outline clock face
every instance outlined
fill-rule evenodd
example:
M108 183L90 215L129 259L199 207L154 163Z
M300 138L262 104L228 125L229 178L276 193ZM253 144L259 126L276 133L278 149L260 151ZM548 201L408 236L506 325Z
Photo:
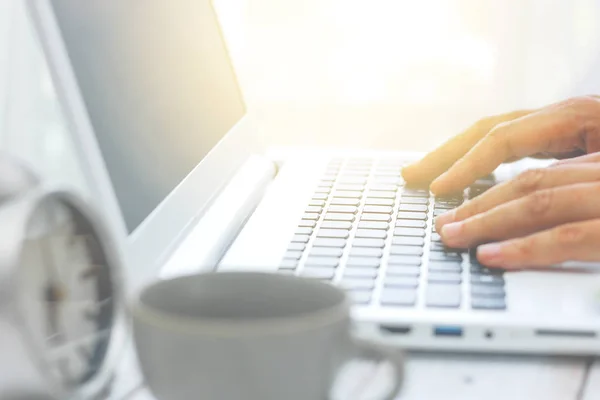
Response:
M87 382L97 374L107 353L115 311L111 271L99 239L87 219L70 205L56 198L49 198L42 202L34 212L26 230L21 256L17 291L19 311L40 367L54 379L67 388L74 388Z

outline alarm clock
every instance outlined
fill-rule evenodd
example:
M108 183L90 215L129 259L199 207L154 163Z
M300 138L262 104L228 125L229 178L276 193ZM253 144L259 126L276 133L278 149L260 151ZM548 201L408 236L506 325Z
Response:
M113 372L118 362L129 330L123 303L121 267L119 253L108 231L97 214L76 194L66 191L49 190L40 185L33 175L14 160L0 157L0 355L0 400L25 399L107 399Z

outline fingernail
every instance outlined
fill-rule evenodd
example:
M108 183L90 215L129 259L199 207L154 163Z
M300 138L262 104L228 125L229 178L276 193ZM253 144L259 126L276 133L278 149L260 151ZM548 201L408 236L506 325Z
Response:
M441 235L444 241L447 245L455 246L460 243L460 237L462 229L464 224L461 222L456 222L454 223L450 223L443 226L441 230Z
M432 182L430 186L430 190L435 194L439 194L441 192L440 189L443 189L444 181L446 179L447 173L444 173L438 177Z
M453 222L455 218L455 210L451 210L442 214L435 218L435 222L436 228L439 232L442 228L444 226L449 223Z
M492 243L488 244L482 245L477 248L477 256L483 263L488 264L496 264L502 260L502 245L498 243Z

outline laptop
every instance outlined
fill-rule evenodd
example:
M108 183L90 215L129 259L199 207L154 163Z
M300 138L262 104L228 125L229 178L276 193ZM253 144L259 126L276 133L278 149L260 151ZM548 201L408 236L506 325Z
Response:
M460 195L436 198L426 189L406 186L401 177L401 167L421 155L410 151L377 151L274 148L264 138L251 110L246 107L215 12L209 0L29 0L29 6L92 193L91 199L105 213L120 241L127 264L128 285L132 291L150 280L198 272L249 269L318 279L342 287L352 299L356 333L405 348L434 350L571 354L600 354L600 279L596 275L565 270L509 272L489 270L478 263L470 250L445 249L433 227L433 218L490 188L504 174L501 167L494 176L484 177Z

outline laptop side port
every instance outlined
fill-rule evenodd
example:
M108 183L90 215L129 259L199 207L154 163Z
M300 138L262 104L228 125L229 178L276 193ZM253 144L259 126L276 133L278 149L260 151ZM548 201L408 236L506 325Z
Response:
M562 330L540 329L535 331L536 336L555 337L562 337L566 338L570 337L575 338L594 338L597 336L595 331L590 331L563 330Z
M463 328L459 326L452 326L448 325L446 326L434 326L433 329L433 334L434 336L443 337L462 337L463 333Z
M410 333L412 331L412 327L408 325L380 325L380 330L384 333L398 335L406 335Z

